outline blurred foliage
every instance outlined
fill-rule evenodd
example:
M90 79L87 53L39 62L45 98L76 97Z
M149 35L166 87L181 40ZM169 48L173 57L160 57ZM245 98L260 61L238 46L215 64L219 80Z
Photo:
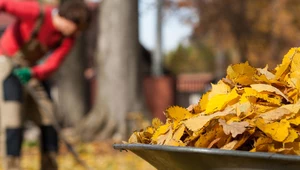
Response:
M113 142L109 141L103 142L85 143L77 145L76 150L79 151L80 156L86 161L90 168L97 170L154 170L155 168L150 165L150 164L143 160L139 157L130 152L125 151L121 152L113 149ZM22 168L25 170L39 170L39 164L40 158L39 153L39 149L37 146L27 145L23 146L22 157ZM61 144L59 159L59 169L64 170L85 170L84 168L77 164L72 156L68 152L66 148ZM0 165L0 170L3 168Z
M218 49L232 52L231 56L237 55L236 59L232 59L234 63L248 61L255 66L263 66L268 63L271 67L271 68L281 61L281 56L286 53L288 49L294 46L299 46L300 36L300 19L298 15L300 8L300 1L292 0L268 0L264 1L258 0L167 0L167 6L177 6L178 9L183 8L189 8L197 13L199 19L197 23L192 23L194 28L193 39L208 41L206 43Z
M166 58L165 64L168 70L169 70L174 74L176 75L182 73L191 73L206 72L210 72L214 70L214 55L210 48L206 47L206 46L199 42L195 42L188 46L180 45L179 45L177 49L169 53L167 57Z

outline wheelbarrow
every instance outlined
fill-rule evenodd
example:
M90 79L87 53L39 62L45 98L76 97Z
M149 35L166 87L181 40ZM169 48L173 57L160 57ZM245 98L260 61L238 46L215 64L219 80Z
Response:
M165 146L159 145L137 144L115 144L113 147L118 150L128 150L134 153L148 162L152 165L159 170L300 170L300 156L286 155L270 153L258 152L237 151L216 149L199 148L189 147L183 147Z

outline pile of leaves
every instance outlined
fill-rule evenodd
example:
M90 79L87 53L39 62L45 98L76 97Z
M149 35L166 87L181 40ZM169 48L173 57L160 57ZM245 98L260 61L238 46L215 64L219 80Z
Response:
M212 89L202 96L198 104L193 105L188 108L184 108L177 106L173 106L167 109L164 113L166 116L166 123L162 123L158 118L153 119L151 126L139 131L134 132L129 139L128 143L138 143L164 145L179 146L186 146L210 148L217 148L231 150L244 150L254 152L258 151L300 155L300 102L299 98L300 82L300 48L292 48L284 57L282 63L273 70L269 70L267 65L265 68L255 68L246 63L232 65L227 68L227 76L221 80L216 84L212 84Z

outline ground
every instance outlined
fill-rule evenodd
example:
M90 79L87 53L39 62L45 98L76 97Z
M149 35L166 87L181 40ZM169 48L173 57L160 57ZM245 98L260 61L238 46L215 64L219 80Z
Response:
M79 153L82 158L86 161L93 170L156 170L151 165L131 152L122 151L122 152L114 150L112 146L114 142L108 141L103 142L98 142L81 144L77 144L76 149ZM23 148L22 164L23 170L39 170L39 150L37 145L28 143L25 142ZM76 163L71 155L67 151L65 147L61 143L59 161L60 170L86 170Z

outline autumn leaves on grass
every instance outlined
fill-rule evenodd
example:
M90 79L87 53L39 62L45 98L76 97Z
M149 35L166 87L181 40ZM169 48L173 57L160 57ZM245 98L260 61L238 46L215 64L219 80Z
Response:
M212 84L212 89L202 96L198 104L193 105L188 108L184 108L177 106L173 106L167 109L165 113L167 120L165 124L158 119L153 119L151 126L139 131L134 132L130 138L128 143L139 143L178 146L187 146L211 148L217 148L231 150L247 150L253 152L258 151L273 152L287 154L295 154L300 155L300 102L299 98L300 82L300 48L292 48L284 57L282 63L273 70L269 70L267 65L264 69L251 67L248 62L229 66L227 69L227 76L221 80L216 84Z

